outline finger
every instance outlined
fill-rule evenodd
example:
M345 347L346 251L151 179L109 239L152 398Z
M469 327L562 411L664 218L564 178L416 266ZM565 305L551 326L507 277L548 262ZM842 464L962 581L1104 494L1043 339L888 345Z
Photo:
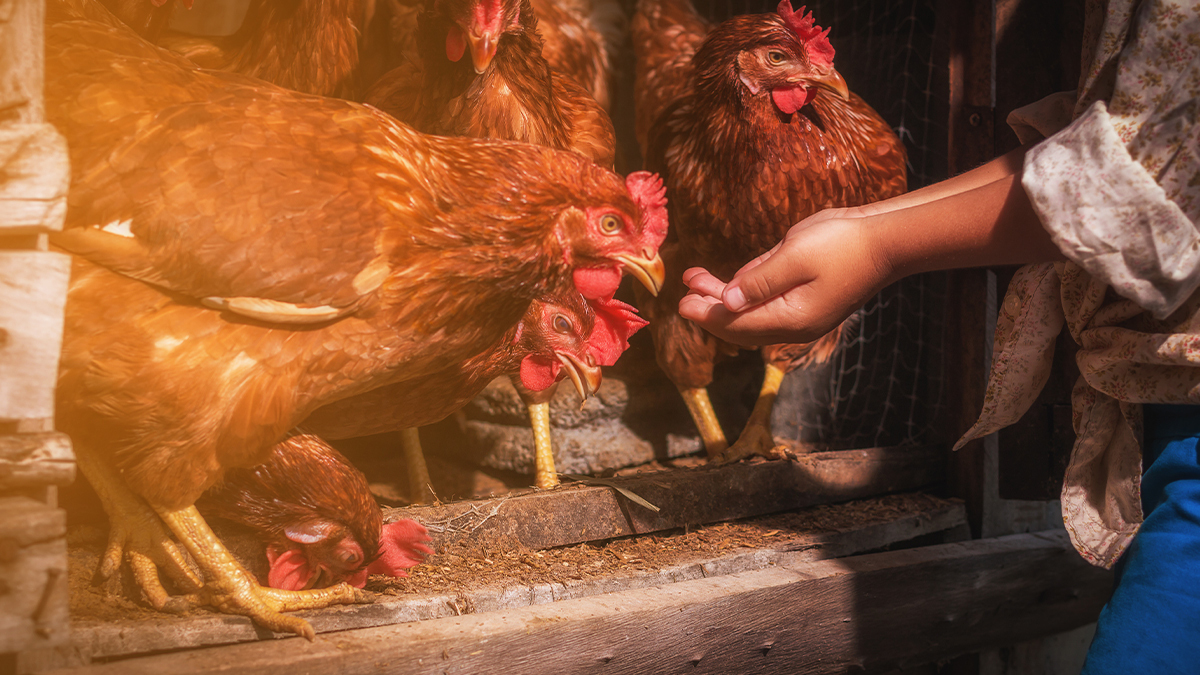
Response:
M680 314L683 318L703 324L710 320L710 312L718 308L725 311L720 299L709 296L693 293L689 293L680 300L678 309Z
M719 338L731 343L746 346L758 346L788 341L786 332L780 332L777 320L771 313L753 310L744 314L730 313L719 300L702 295L689 295L680 300L679 312L682 317L692 321Z
M695 276L708 273L707 270L702 267L692 267L685 270L682 276L684 283L687 284L690 279Z
M725 305L730 311L739 312L758 305L778 296L809 279L803 268L793 256L781 255L771 255L752 267L739 272L727 285L722 296Z
M758 266L776 254L781 247L783 242L781 241L766 252L756 257L741 267L738 271L735 276L742 274Z
M694 268L684 273L684 282L692 292L713 297L719 299L724 291L726 284L711 274L704 270L699 268ZM687 272L695 272L690 274Z

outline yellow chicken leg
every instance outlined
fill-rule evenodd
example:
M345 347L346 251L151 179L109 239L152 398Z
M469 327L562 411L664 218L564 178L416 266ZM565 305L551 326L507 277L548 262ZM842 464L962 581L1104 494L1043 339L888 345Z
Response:
M550 405L548 401L527 403L527 408L530 419L534 437L535 455L535 486L541 489L550 489L560 484L557 474L551 436L550 413Z
M723 464L741 460L756 455L774 459L784 459L788 455L775 443L771 428L772 410L785 374L784 370L768 362L760 394L739 439L729 448L715 457L710 456L710 461L716 464Z
M97 460L83 447L76 447L77 464L93 487L101 501L110 521L109 541L99 563L96 576L105 581L118 571L123 559L128 563L136 581L145 594L148 602L158 610L177 612L188 608L189 604L183 597L172 597L163 586L158 574L163 569L183 593L195 593L203 587L202 581L189 565L186 556L172 540L158 517L145 501L130 490L111 465Z
M718 456L728 448L728 442L717 418L706 388L679 389L681 394L699 431L707 452L710 459Z
M408 494L412 504L428 504L433 503L435 496L432 489L432 485L420 440L418 427L401 430L401 445L408 472L409 484Z
M298 617L283 615L284 611L321 608L331 605L370 602L369 595L344 583L318 590L292 591L262 587L254 579L233 557L219 540L193 505L177 509L156 508L157 513L197 562L205 574L206 582L198 597L225 613L245 615L264 627L279 632L291 632L311 640L315 639L315 633L308 622Z

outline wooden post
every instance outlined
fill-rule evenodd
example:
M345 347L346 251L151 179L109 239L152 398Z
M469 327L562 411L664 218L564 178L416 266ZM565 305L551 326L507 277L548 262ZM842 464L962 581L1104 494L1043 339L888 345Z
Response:
M66 577L65 512L55 506L56 487L74 479L74 460L67 437L53 432L54 396L70 262L69 256L48 251L48 233L63 228L70 175L65 141L45 119L43 96L44 62L44 0L0 0L0 654L61 645L70 640Z
M993 82L994 0L973 0L962 2L942 1L940 8L945 10L951 45L949 58L950 98L948 167L951 176L970 169L994 158ZM986 329L987 272L983 270L951 271L951 311L954 318L947 344L955 346L951 372L958 387L948 422L958 436L976 420L983 399L988 369L986 354L990 338ZM983 444L979 440L951 455L949 462L950 493L965 500L973 533L980 537L983 518L984 487Z

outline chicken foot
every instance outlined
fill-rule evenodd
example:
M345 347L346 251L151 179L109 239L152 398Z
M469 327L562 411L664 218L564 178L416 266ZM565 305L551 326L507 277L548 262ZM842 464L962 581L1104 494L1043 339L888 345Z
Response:
M203 582L190 565L186 555L170 537L157 515L143 499L131 491L110 465L96 459L83 448L77 448L77 463L99 497L110 520L110 531L106 549L99 562L95 577L102 581L111 578L119 569L123 559L128 564L138 585L143 591L149 604L158 610L179 613L191 607L185 596L170 596L159 577L159 569L163 570L184 594L197 593L203 586Z
M409 488L407 493L412 504L430 504L434 502L435 496L432 489L432 485L420 440L418 428L401 429L401 446L408 473Z
M246 615L259 624L274 631L295 633L312 641L316 634L308 622L298 617L283 615L284 611L321 608L336 604L351 604L372 602L367 594L345 583L322 589L301 591L292 591L263 587L237 562L220 541L194 506L189 506L178 509L155 508L159 516L189 552L205 573L206 583L196 596L200 601L226 613Z
M768 362L759 396L744 429L736 442L726 450L714 456L710 453L710 462L716 464L725 464L756 456L762 456L771 459L785 459L789 456L785 449L777 445L771 430L771 419L773 407L785 374L784 370Z
M710 460L721 455L728 447L728 442L714 411L707 388L696 388L680 389L680 393L698 429Z
M548 401L528 403L527 408L531 423L534 438L535 454L535 484L538 489L552 489L560 484L557 474L551 436L550 411L550 405Z

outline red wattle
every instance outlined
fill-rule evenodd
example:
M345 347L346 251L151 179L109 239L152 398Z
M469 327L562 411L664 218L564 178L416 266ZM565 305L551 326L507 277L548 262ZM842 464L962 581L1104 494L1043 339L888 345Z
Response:
M573 278L576 288L584 298L591 300L611 298L618 289L621 279L621 271L613 265L607 267L577 268L573 271Z
M772 89L771 94L773 100L778 109L785 114L790 114L794 113L806 104L811 97L809 91L806 87L799 85L789 87L779 87Z
M465 36L462 31L458 26L452 26L447 34L446 43L446 54L448 59L453 62L458 62L464 55L466 48L466 43Z
M268 548L268 557L270 564L268 576L268 585L273 588L285 590L304 590L314 573L304 553L300 549L291 548L281 553Z
M520 380L522 385L531 391L542 391L554 384L557 380L562 366L557 360L550 361L531 354L523 358L520 367Z

